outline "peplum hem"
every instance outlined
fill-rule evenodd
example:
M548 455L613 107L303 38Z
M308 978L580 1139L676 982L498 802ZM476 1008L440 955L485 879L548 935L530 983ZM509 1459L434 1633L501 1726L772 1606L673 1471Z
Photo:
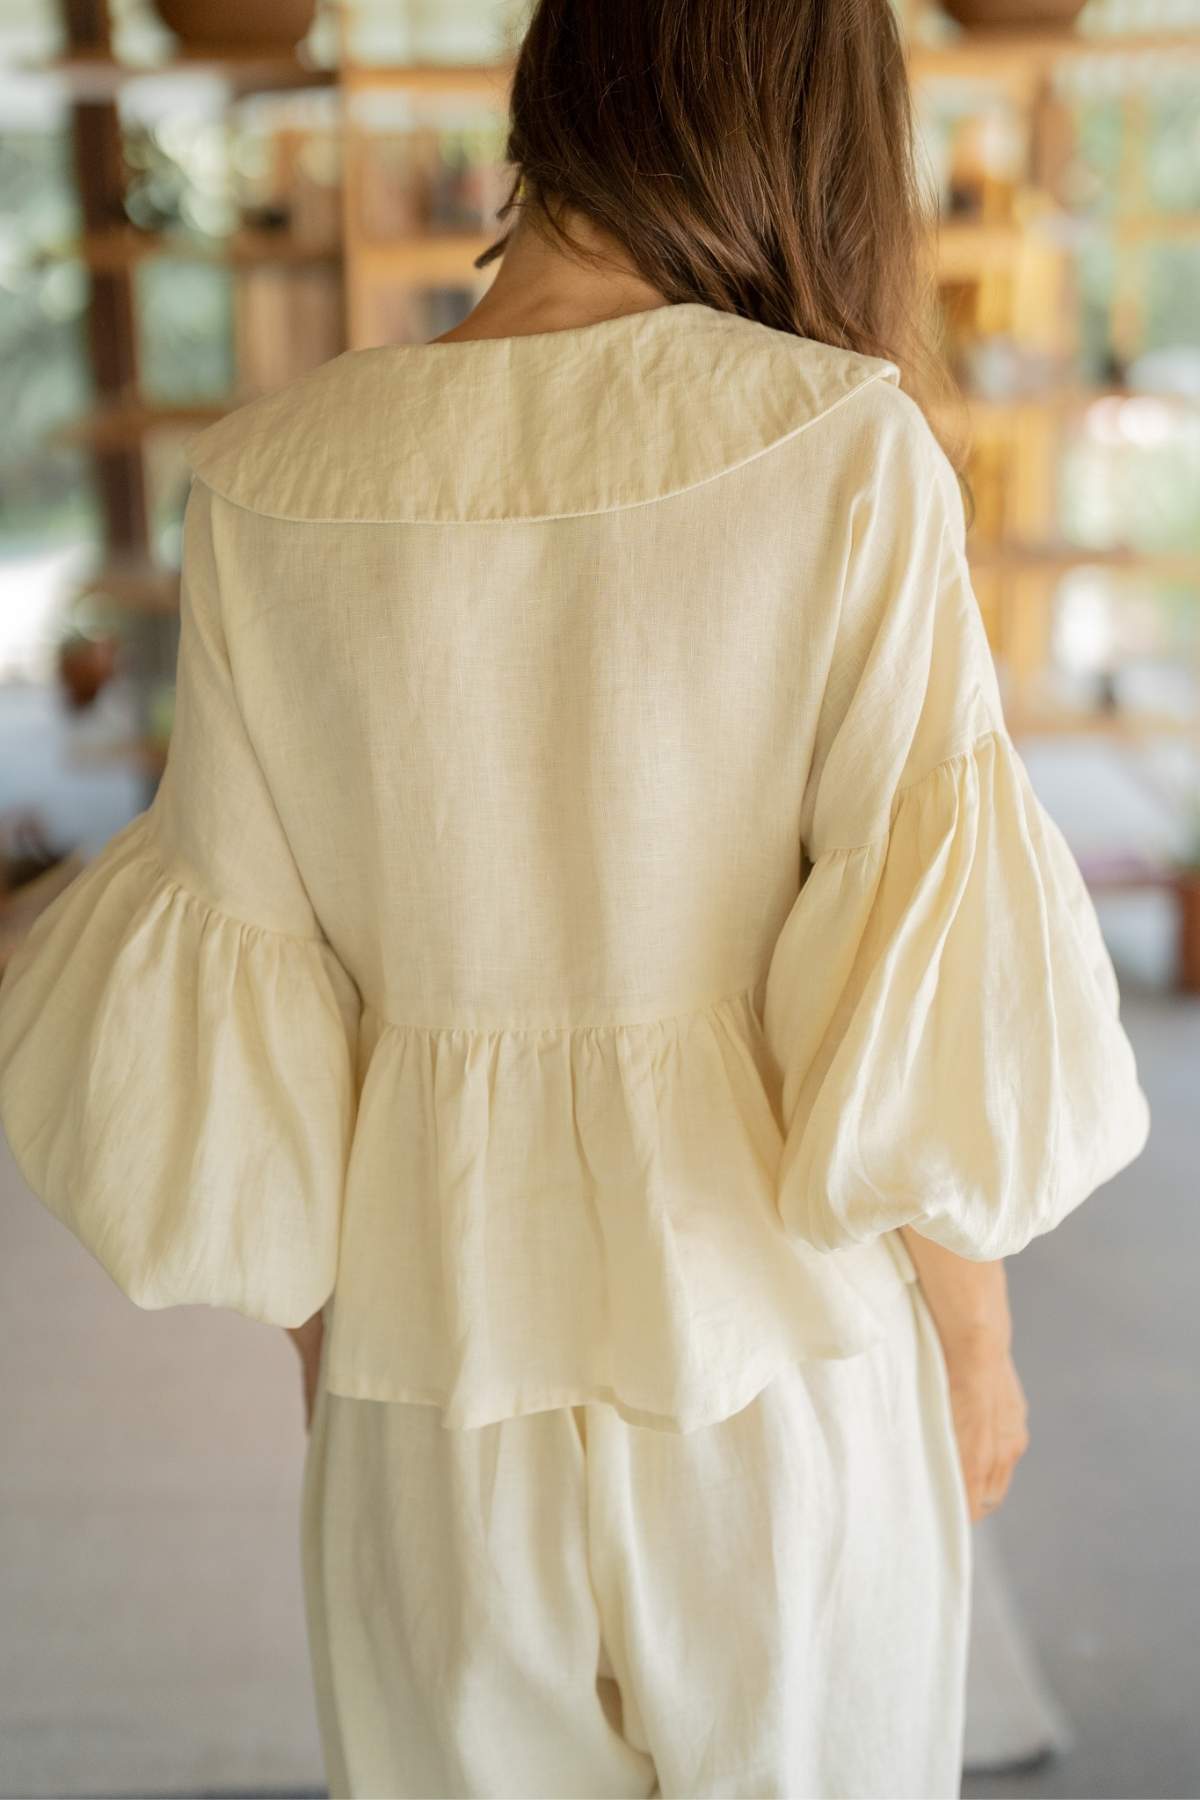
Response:
M437 1405L448 1428L470 1428L549 1407L603 1400L633 1424L689 1431L739 1411L786 1364L856 1355L884 1335L878 1308L915 1272L898 1238L827 1256L786 1233L775 1200L781 1141L773 1066L761 1033L760 982L690 1013L636 1023L530 1030L435 1029L389 1023L366 1009L363 1048L367 1063L348 1175L337 1288L328 1315L324 1386L343 1397Z

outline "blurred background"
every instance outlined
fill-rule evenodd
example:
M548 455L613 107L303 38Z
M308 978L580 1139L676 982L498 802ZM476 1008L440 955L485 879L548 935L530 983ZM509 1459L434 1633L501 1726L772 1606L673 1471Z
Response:
M1013 731L1038 789L1085 869L1115 961L1155 1126L1145 1155L1009 1270L1034 1443L1003 1512L977 1531L980 1573L968 1737L968 1795L1200 1796L1199 1314L1194 1302L1200 1098L1200 0L914 0L902 8L928 184L939 194L939 295L945 346L967 399L976 518L969 540L975 584ZM525 8L485 0L0 0L0 965L41 907L153 794L171 731L184 444L200 425L350 347L433 337L459 319L491 276L472 269L502 198L506 74ZM303 1432L298 1370L284 1334L202 1308L142 1315L27 1193L0 1145L0 1795L321 1794L299 1586L297 1500Z

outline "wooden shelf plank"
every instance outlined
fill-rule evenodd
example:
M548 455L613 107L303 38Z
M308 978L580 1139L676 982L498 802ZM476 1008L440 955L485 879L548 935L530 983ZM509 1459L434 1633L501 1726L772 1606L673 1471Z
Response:
M1064 384L1003 396L993 396L967 391L963 393L961 407L957 402L937 403L929 409L947 424L959 423L964 410L969 424L1014 424L1024 415L1042 416L1051 413L1065 418L1105 401L1150 401L1184 415L1200 408L1200 396L1099 384L1094 386Z
M1078 546L1042 547L1016 546L972 546L968 543L968 561L973 570L1038 571L1050 574L1066 573L1078 567L1098 567L1112 572L1148 575L1161 580L1200 581L1200 552L1146 552L1096 549Z
M153 404L132 398L94 408L53 432L50 441L67 446L85 447L100 451L122 449L138 445L148 433L162 429L202 428L242 403L241 397L230 397L221 401L168 404Z
M103 743L78 744L68 747L67 756L72 764L83 767L103 766L116 762L132 762L144 775L159 776L165 766L168 744L149 738L114 739Z
M1078 861L1088 887L1105 890L1177 889L1195 876L1186 866L1169 860L1149 858L1140 854L1111 855L1101 852L1084 854Z
M144 614L172 614L178 610L180 571L143 556L132 555L110 559L74 581L74 591L80 594L101 595L123 609Z
M938 222L936 234L937 269L939 277L944 280L972 279L986 272L1007 269L1022 245L1023 234L1015 223L986 224L978 221L944 218Z
M340 245L307 245L286 231L240 230L223 238L198 239L167 232L148 232L118 227L85 235L69 254L79 255L93 272L108 273L126 270L145 260L169 259L231 265L337 263L341 256Z
M351 63L341 71L341 85L348 93L394 91L427 97L475 97L505 105L514 67L508 63L476 65L464 64L424 64L396 65Z
M1122 742L1135 742L1150 736L1200 738L1200 721L1188 719L1175 714L1156 714L1137 712L1107 714L1060 711L1025 711L1013 708L1006 711L1006 725L1015 739L1036 736L1093 737Z
M1049 64L1097 56L1200 55L1200 31L1169 31L1116 34L1086 34L1060 29L978 29L963 32L948 42L930 45L910 42L908 52L910 71L918 76L977 77L993 79L1038 77ZM504 96L514 74L512 62L489 64L345 64L340 79L346 90L395 90L424 94Z
M296 54L271 50L256 51L237 48L189 52L181 47L169 61L148 66L125 63L102 51L78 50L50 62L22 67L21 74L51 78L65 87L76 100L111 100L130 82L168 78L205 76L218 79L237 92L273 91L333 85L338 71L304 63Z
M67 84L78 97L110 97L128 82L177 75L210 75L243 90L329 85L336 80L348 91L391 90L431 96L465 96L504 100L513 73L511 61L479 64L429 63L399 64L346 63L341 70L309 64L293 53L232 47L190 51L181 46L167 62L147 65L125 63L103 52L78 51L45 64L25 65L22 72L50 76ZM1049 64L1098 56L1188 56L1200 54L1200 32L1170 31L1117 34L1088 34L1057 30L973 30L941 44L909 43L909 69L919 77L1007 79L1037 75Z
M1157 242L1193 244L1200 243L1200 213L1192 212L1165 213L1160 211L1115 218L1111 220L1097 219L1089 222L1096 230L1110 235L1117 244L1152 244Z
M1047 213L1028 226L1006 221L991 223L951 217L941 218L936 227L937 273L941 280L967 280L1009 268L1017 257L1032 244L1056 243L1066 253L1076 246L1099 241L1115 245L1200 244L1200 212L1177 211L1107 216L1067 213Z
M1142 57L1161 56L1172 59L1200 54L1200 31L1088 34L1051 28L1042 30L995 28L991 30L976 28L940 45L910 43L907 54L910 73L918 79L951 78L1023 83L1041 78L1053 65L1088 58L1113 56Z
M494 240L494 234L431 234L422 238L361 241L355 254L358 271L366 280L389 281L398 285L425 286L468 284L486 279L486 272L474 269L473 262Z

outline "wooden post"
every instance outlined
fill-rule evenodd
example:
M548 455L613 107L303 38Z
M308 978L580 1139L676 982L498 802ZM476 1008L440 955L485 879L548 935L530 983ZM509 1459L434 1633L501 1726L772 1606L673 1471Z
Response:
M124 172L118 110L112 101L78 100L72 105L71 126L75 169L84 233L102 232L123 221ZM137 338L131 270L91 271L91 302L88 315L89 356L97 399L117 401L137 386ZM136 447L93 449L95 476L108 556L144 555L148 544L148 520L141 450ZM110 51L107 9L102 0L65 0L64 13L70 51Z

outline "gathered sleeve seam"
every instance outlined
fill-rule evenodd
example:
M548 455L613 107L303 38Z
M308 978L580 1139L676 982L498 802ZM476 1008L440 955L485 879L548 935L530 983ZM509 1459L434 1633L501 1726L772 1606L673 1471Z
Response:
M134 851L132 860L147 862L155 869L159 886L178 896L184 902L197 907L210 916L237 927L242 932L261 935L286 942L333 950L324 933L302 933L285 930L246 919L213 902L208 896L199 892L174 872L147 813L145 817L144 843Z
M925 785L951 764L967 762L976 756L982 747L993 741L1010 742L1007 725L1001 724L987 728L965 745L943 757L916 776L899 785L893 794L887 824L871 838L853 845L828 847L808 859L814 864L835 858L856 856L885 846L893 830L897 814L905 797Z

